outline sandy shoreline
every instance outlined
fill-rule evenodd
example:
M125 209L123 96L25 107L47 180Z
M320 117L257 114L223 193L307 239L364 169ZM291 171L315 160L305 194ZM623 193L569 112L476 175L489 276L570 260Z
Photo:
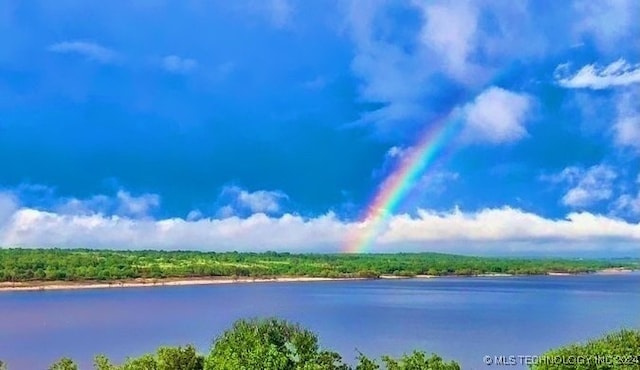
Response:
M63 290L121 288L152 287L177 286L255 283L282 282L307 282L340 281L370 280L375 278L348 277L344 278L304 277L249 278L213 277L198 277L194 278L139 279L121 281L102 282L96 281L69 282L65 281L40 281L18 282L0 282L0 292L23 291L40 291ZM378 279L422 279L464 277L512 277L517 275L498 273L488 273L476 275L448 275L444 276L430 275L403 276L389 275L381 275ZM611 275L630 273L635 270L621 268L609 268L594 272L594 274ZM569 276L582 274L554 272L548 272L540 275L557 276Z
M598 274L609 275L624 274L634 272L634 270L626 268L608 268L595 272Z
M267 278L231 278L222 277L218 278L187 278L181 279L177 278L161 279L137 279L129 281L99 282L95 281L83 282L67 282L63 281L39 282L4 282L0 283L0 292L7 291L39 291L62 290L95 289L118 288L153 287L174 286L208 285L225 284L250 283L281 282L311 282L330 281L363 280L363 278L333 278L311 277L289 277Z

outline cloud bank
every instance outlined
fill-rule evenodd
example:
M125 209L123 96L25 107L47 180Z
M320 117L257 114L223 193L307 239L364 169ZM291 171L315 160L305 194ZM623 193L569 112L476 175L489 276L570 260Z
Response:
M69 214L20 206L18 199L8 192L0 193L0 245L30 247L76 247L142 249L178 249L260 251L271 250L301 252L340 251L346 239L358 233L367 232L368 221L356 222L342 220L332 213L309 218L287 213L277 217L258 212L244 218L234 216L223 218L172 218L158 219L111 215L100 212ZM488 254L516 252L525 253L571 253L584 251L630 253L636 251L640 238L640 224L586 212L571 213L560 219L549 219L517 208L503 207L485 209L474 212L464 212L458 209L446 212L419 209L414 215L400 214L392 216L371 247L371 251L382 252L407 251L439 251L461 253Z

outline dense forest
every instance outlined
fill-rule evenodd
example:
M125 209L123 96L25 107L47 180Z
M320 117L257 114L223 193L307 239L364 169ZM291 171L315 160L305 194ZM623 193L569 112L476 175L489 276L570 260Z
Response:
M177 347L161 347L156 352L126 359L122 364L115 364L104 355L94 357L94 370L101 370L323 370L461 370L460 365L454 361L447 361L435 354L417 351L396 358L384 355L379 359L371 358L359 352L355 365L345 363L338 352L320 348L318 336L296 324L274 318L263 319L240 320L214 340L209 352L201 355L192 345ZM479 364L492 365L526 365L535 370L601 370L640 370L640 330L622 330L580 345L576 344L559 348L529 359L516 359L511 363L508 358L502 362L497 358L488 363L486 359L478 359ZM78 370L78 366L71 358L63 358L50 366L49 370ZM0 361L0 370L10 370L7 366Z
M112 281L141 278L156 279L171 278L218 277L253 277L258 278L281 277L327 277L332 278L365 277L374 278L383 275L409 276L426 275L533 274L591 272L608 268L640 269L640 261L631 259L603 260L563 259L539 259L476 257L433 253L359 254L295 254L270 252L260 253L176 251L137 251L70 249L0 249L0 282L59 281Z

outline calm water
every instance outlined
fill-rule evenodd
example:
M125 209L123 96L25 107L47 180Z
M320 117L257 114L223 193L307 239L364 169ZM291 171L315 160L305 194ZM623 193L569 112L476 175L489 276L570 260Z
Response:
M297 321L318 333L323 345L339 351L349 360L355 357L356 349L370 355L390 354L397 355L415 348L438 353L446 358L459 360L464 369L488 369L482 362L483 355L535 355L555 346L581 340L623 327L640 327L640 273L622 275L596 275L551 277L463 278L297 283L274 283L70 291L0 293L0 358L8 362L10 370L41 370L60 356L70 356L80 361L82 368L90 369L91 359L96 353L104 353L116 360L154 350L157 346L193 343L204 351L208 349L212 338L238 318L257 316L276 316Z

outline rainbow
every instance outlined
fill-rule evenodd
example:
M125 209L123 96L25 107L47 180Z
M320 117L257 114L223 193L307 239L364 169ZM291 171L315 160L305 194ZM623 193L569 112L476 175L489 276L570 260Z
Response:
M434 164L438 156L451 141L459 126L458 120L454 119L455 113L451 112L429 126L418 141L402 159L394 170L384 181L368 207L366 213L362 218L357 233L349 237L342 250L348 253L356 253L365 252L380 233L390 217L410 191L418 179L430 166Z

